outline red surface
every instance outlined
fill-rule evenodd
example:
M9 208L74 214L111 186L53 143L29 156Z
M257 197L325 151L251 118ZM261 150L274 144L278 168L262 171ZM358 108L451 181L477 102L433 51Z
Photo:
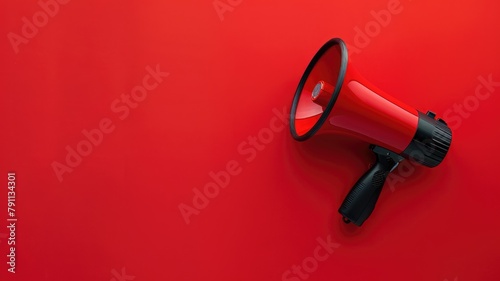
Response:
M0 280L283 280L340 280L500 280L500 190L496 173L499 154L497 122L500 87L498 1L373 1L366 3L347 1L220 1L215 8L212 1L72 1L58 6L47 20L38 12L37 31L26 29L16 54L9 38L23 33L24 17L31 23L33 15L42 9L36 1L5 1L1 14L1 117L0 268ZM422 111L430 109L448 121L454 132L451 150L442 164L434 169L403 164L388 181L374 212L362 228L343 225L337 209L345 195L373 159L365 143L344 137L317 138L301 143L294 141L283 124L283 111L288 112L295 88L308 62L322 44L332 37L342 37L350 46L351 60L365 78L396 98ZM7 172L16 171L16 274L7 272ZM60 182L53 168L54 161L67 166ZM293 274L294 265L306 266L312 273ZM183 218L179 206L198 214ZM206 189L211 198L201 201L199 193ZM88 155L79 160L74 149ZM160 73L152 76L158 64Z

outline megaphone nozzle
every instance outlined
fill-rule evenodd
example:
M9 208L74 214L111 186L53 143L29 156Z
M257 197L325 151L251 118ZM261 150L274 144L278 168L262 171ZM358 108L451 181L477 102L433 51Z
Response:
M317 83L312 92L311 99L312 97L313 102L323 107L327 106L330 100L334 90L334 87L328 83L322 80Z

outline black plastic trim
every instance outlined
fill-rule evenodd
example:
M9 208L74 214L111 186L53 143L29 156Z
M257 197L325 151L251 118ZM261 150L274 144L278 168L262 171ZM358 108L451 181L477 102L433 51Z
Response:
M294 97L290 114L290 130L292 135L295 140L302 141L307 140L316 133L328 117L336 101L342 86L346 74L348 59L348 51L346 45L342 39L338 38L333 38L323 45L313 58L306 69L300 81ZM341 49L341 59L340 70L334 92L327 106L319 119L308 132L301 136L298 135L295 129L295 115L299 99L305 83L315 65L327 50L336 45L339 45Z
M402 153L403 156L409 159L417 162L428 167L434 167L440 164L445 157L450 147L452 139L452 134L451 129L447 126L446 122L441 119L434 119L435 115L434 113L429 111L425 114L418 112L419 116L417 130L412 140L406 149Z

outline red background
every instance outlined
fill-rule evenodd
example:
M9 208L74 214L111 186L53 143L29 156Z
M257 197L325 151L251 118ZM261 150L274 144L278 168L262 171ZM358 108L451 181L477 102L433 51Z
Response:
M341 245L309 275L309 280L500 280L500 192L496 170L498 154L498 108L500 87L493 88L489 97L475 105L473 96L482 76L500 82L498 1L400 1L401 13L393 14L389 23L377 30L374 25L367 44L356 44L357 27L363 30L375 17L369 12L387 10L389 1L229 1L234 7L219 16L211 1L72 1L61 6L58 12L15 52L9 38L10 31L21 36L24 16L30 21L41 8L36 1L5 1L1 13L1 50L0 195L0 280L120 280L113 274L124 269L130 279L139 280L282 280L283 273L313 254L318 238L330 238ZM308 62L322 44L332 37L340 37L361 51L351 53L350 60L373 84L421 111L431 110L447 118L454 131L452 148L443 163L434 169L416 167L404 181L383 191L376 210L361 229L343 224L337 210L343 198L373 159L366 143L338 137L319 137L303 143L294 142L288 129L273 132L272 140L253 155L240 153L237 147L270 126L275 110L289 109L295 88ZM74 148L85 138L81 131L96 129L103 118L111 119L116 128L60 182L51 166L54 161L65 163L67 145ZM208 173L222 171L230 160L238 162L241 171L186 225L178 204L193 205L193 188L200 190L212 180ZM123 120L110 108L113 101L142 83L147 65L171 73ZM7 273L7 174L15 170L17 178L16 274ZM461 116L454 107L467 101L469 110Z

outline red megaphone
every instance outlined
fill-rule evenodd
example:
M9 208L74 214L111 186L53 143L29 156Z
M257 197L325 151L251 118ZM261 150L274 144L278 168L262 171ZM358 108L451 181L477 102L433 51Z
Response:
M346 45L341 39L336 38L327 42L312 59L301 79L293 100L290 119L291 134L296 140L303 141L316 134L340 134L349 135L363 140L370 144L377 157L377 162L358 181L347 196L339 210L345 221L361 225L372 212L387 176L404 158L410 158L428 167L434 167L441 163L448 151L451 143L451 130L442 119L435 119L435 114L431 112L424 114L385 93L359 75L348 62L348 53Z

